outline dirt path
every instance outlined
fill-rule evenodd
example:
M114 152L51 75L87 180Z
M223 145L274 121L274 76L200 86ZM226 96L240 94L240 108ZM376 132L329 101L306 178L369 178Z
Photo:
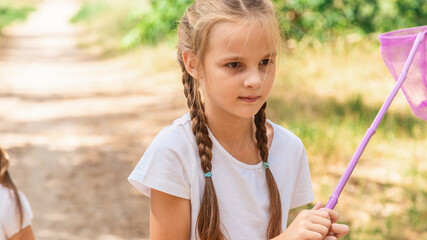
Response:
M8 150L12 159L11 173L16 184L29 198L35 215L33 227L37 239L56 240L99 239L108 240L148 238L148 201L128 184L126 178L155 134L162 128L184 112L181 89L177 84L170 84L170 79L176 80L175 72L154 73L147 69L139 68L132 58L101 59L96 56L88 54L76 47L76 40L82 32L68 24L68 20L79 8L78 2L71 0L46 0L38 6L38 11L31 15L27 22L4 29L0 42L0 145Z

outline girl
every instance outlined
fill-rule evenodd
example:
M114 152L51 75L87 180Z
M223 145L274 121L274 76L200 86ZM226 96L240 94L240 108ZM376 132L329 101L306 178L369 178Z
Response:
M8 172L9 158L7 152L0 148L0 240L34 240L34 239L31 227L32 213L31 208L28 201L23 193L18 191L11 178Z
M152 240L167 239L201 239L206 240L229 239L233 240L246 239L336 239L348 233L348 226L336 224L338 216L335 211L321 209L318 203L314 209L301 212L287 229L288 210L309 203L313 198L308 163L304 147L300 140L289 131L267 120L265 114L266 102L274 81L277 52L281 37L273 5L269 0L196 0L183 16L178 29L178 58L183 74L182 79L190 113L183 116L157 135L130 176L129 181L140 191L151 198L150 215L150 236Z

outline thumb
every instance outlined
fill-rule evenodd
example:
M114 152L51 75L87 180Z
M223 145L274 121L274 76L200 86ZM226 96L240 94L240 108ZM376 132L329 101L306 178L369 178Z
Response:
M319 210L322 206L322 204L319 200L312 209L313 210Z

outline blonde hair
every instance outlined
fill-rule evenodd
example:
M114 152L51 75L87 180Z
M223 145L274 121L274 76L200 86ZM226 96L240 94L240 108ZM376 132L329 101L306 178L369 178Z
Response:
M23 218L23 213L22 206L18 192L18 191L11 178L8 171L9 165L9 156L5 150L3 150L0 146L0 182L3 186L13 190L13 191L18 212L19 219L20 225L20 229L22 228Z
M187 10L180 22L178 29L178 42L177 57L183 72L182 80L192 123L192 130L195 136L201 161L202 170L207 173L212 171L212 142L209 136L208 127L208 120L205 115L204 106L199 89L199 81L191 76L186 70L182 55L184 51L190 52L196 56L197 65L203 63L205 53L210 32L217 24L225 22L241 22L245 24L262 23L268 34L269 41L279 48L281 36L274 7L270 0L196 0ZM212 240L225 239L220 229L220 220L218 202L212 178L208 177L205 181L205 187L197 222L199 237L203 240ZM280 194L271 171L267 168L266 173L270 202L269 212L270 216L266 233L266 237L270 239L280 234L282 222ZM256 129L257 146L259 150L262 161L267 162L268 158L267 138L265 125L266 121L265 111L266 103L264 103L254 118Z

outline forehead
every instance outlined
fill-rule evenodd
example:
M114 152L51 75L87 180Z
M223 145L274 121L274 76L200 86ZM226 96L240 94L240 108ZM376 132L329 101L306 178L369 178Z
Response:
M262 24L258 22L224 22L218 24L211 30L206 51L206 54L215 55L222 55L229 54L238 55L243 57L248 56L255 56L259 55L263 57L267 54L276 52L276 40L271 32Z

